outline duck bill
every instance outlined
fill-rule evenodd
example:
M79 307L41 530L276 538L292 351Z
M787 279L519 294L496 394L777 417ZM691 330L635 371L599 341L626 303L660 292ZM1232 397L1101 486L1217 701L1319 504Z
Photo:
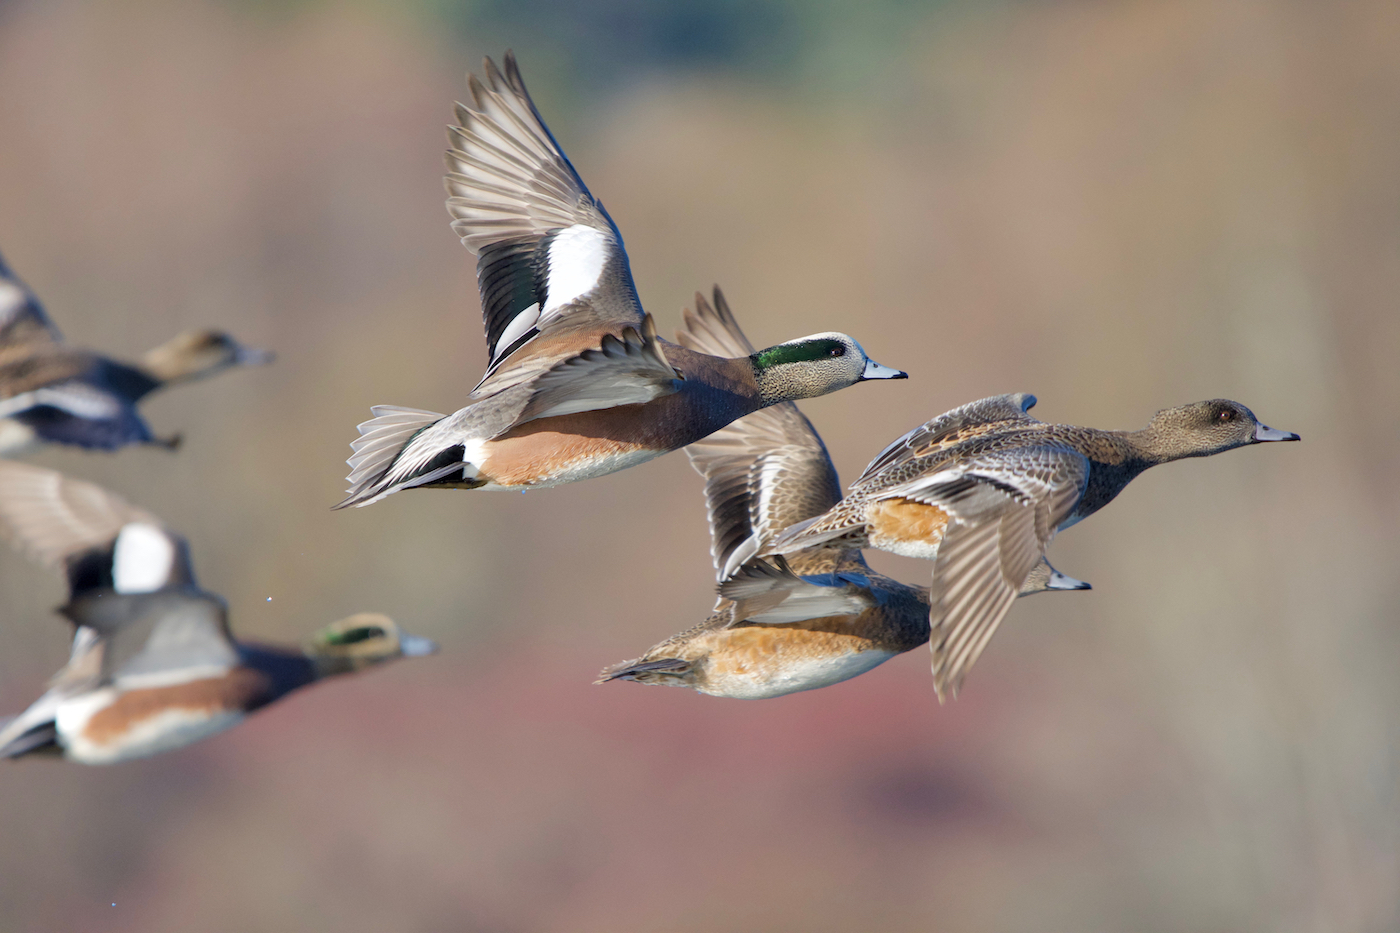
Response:
M236 365L253 366L267 365L275 360L275 353L270 350L240 346L235 354L234 361Z
M1057 571L1052 571L1045 587L1050 590L1092 590L1091 584L1085 581L1074 578Z
M436 653L439 649L439 645L430 639L406 634L402 634L399 639L401 654L406 657L426 656Z
M893 379L908 379L908 373L885 366L867 358L861 377L859 381Z
M1254 438L1256 442L1267 442L1300 441L1300 436L1295 433L1278 430L1259 424L1256 428Z

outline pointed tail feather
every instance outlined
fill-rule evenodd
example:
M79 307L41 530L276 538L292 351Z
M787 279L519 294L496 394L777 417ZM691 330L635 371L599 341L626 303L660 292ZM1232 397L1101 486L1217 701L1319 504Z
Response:
M0 758L17 758L49 748L57 748L57 735L55 723L52 718L37 722L30 722L22 716L0 719Z
M376 406L371 409L374 418L357 426L360 435L351 445L353 453L347 462L350 467L348 496L332 508L363 507L407 485L419 485L439 478L460 465L433 470L434 475L421 475L396 483L387 478L406 446L422 431L446 417L441 413L391 406Z
M682 674L691 667L691 662L682 659L672 658L662 658L648 661L639 659L630 661L621 662L604 669L595 684L601 684L617 679L640 681L641 676L652 674Z

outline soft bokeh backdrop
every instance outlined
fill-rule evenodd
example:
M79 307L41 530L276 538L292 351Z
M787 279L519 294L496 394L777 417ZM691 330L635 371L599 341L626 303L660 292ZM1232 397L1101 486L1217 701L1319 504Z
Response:
M981 3L508 0L330 3L13 0L0 4L0 247L73 342L131 358L183 327L218 325L279 354L277 365L170 392L146 406L156 430L185 432L179 453L46 451L37 460L111 487L188 533L204 584L228 596L239 633L295 641L327 621L360 609L385 611L444 645L441 655L307 690L221 737L160 759L99 770L37 760L0 768L0 929L142 931L1045 931L1385 931L1400 925L1400 535L1400 312L1400 7L1389 0L1077 0ZM922 650L830 690L753 703L628 684L591 685L595 672L704 617L713 597L700 485L681 454L586 484L521 496L422 491L336 514L353 427L376 402L454 411L484 365L472 261L449 231L440 182L443 127L480 55L513 47L553 130L625 233L642 299L668 332L693 291L720 282L756 343L843 328L910 381L863 386L805 405L847 479L888 440L946 408L995 392L1035 391L1041 418L1129 429L1165 406L1228 395L1306 440L1154 470L1102 514L1054 542L1051 559L1095 590L1019 602L954 704L937 706ZM65 656L60 581L0 551L0 710L22 709ZM877 554L877 566L916 582L927 566Z

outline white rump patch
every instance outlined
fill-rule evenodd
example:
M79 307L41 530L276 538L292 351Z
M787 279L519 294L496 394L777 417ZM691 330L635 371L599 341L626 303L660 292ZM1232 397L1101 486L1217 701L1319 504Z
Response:
M613 245L611 237L598 229L584 224L574 224L558 233L549 245L549 274L545 304L542 314L546 315L588 293L596 286Z
M520 337L533 327L540 317L540 304L536 302L516 315L502 332L495 346L497 354L509 347Z
M170 579L176 557L175 545L161 529L147 523L133 522L124 526L118 535L114 549L113 570L114 587L118 593L148 593L161 589Z

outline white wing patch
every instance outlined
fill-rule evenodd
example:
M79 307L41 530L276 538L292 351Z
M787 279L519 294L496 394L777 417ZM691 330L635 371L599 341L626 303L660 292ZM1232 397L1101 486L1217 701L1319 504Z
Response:
M163 530L143 522L132 522L124 526L117 537L114 549L113 578L115 591L125 594L154 592L166 585L171 578L176 558L176 547Z
M497 351L499 353L510 347L520 337L533 327L540 318L540 304L536 302L515 316L502 332L496 343Z
M47 406L59 409L79 418L99 420L113 418L120 414L122 408L111 396L92 387L79 383L71 382L57 386L46 387L19 394L0 402L0 418L10 417L36 407Z
M561 307L590 292L597 284L612 247L612 238L602 231L586 224L574 224L559 232L550 243L548 256L549 270L545 305L541 315L546 316ZM504 335L497 345L507 346ZM508 330L516 325L514 320Z
M12 282L0 280L0 324L9 322L27 303L28 297L25 291Z

